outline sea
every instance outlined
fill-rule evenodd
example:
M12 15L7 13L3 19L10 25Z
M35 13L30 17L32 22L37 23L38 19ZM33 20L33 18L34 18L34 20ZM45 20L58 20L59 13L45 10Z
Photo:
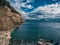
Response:
M29 20L27 21L26 21L17 28L11 33L11 38L12 36L11 40L13 41L14 40L22 40L35 41L39 40L39 39L52 40L56 42L60 42L60 22L42 22L34 20Z

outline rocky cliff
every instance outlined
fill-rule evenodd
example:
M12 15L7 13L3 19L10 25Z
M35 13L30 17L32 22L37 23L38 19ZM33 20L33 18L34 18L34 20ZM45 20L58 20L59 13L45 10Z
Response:
M20 14L14 9L8 4L10 3L5 2L5 0L4 1L2 0L0 0L0 45L8 45L10 42L9 41L11 37L10 38L10 33L17 27L21 24L23 23L23 19L22 19ZM3 3L1 2L3 1Z
M11 9L6 6L4 7L0 7L0 31L12 30L14 28L20 25L23 21L20 14L12 12L11 13Z

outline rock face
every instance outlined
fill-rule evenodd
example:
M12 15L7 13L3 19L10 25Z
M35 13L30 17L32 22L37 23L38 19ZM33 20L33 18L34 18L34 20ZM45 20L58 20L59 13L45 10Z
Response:
M0 7L0 45L8 45L10 43L9 40L11 37L10 38L10 33L17 27L21 24L23 23L23 21L20 14L18 12L17 14L15 10L15 12L10 11L13 10L7 6L2 7L1 5Z
M8 30L12 30L12 28L14 28L18 26L22 23L23 19L22 21L21 15L11 12L11 8L10 10L6 5L4 8L0 7L0 31L6 30L4 31Z

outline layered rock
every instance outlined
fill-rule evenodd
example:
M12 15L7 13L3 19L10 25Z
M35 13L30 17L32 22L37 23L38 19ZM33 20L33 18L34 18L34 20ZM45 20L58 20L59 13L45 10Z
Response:
M20 14L19 13L15 13L18 11L13 12L15 11L12 12L12 9L7 6L0 6L0 45L8 45L10 42L9 41L11 37L10 38L10 33L17 27L21 24L23 23L23 21Z

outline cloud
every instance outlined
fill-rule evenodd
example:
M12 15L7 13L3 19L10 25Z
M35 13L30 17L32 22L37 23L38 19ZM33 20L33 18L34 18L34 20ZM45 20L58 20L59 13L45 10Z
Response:
M60 18L60 4L56 3L56 4L47 5L43 6L39 6L38 8L34 9L34 11L30 12L30 15L35 14L36 12L39 13L37 12L42 13L40 15L36 14L37 16L36 15L37 19L45 19L50 18L51 19ZM44 15L41 15L42 14Z
M14 3L15 2L10 2L11 6L15 8L21 15L23 19L33 19L35 18L30 18L28 15L28 13L22 10L21 7L24 7L29 9L33 8L33 6L29 4L30 5L26 5L27 1L26 3L22 2L19 0L13 0L16 2ZM8 0L10 1L12 0ZM22 3L19 3L20 2Z
M27 4L25 3L21 3L21 5L19 6L25 7L27 7L25 5Z
M10 1L11 6L12 6L18 11L19 11L23 19L33 19L31 20L44 19L51 18L52 19L56 18L60 18L60 4L57 3L48 5L40 6L32 11L33 12L28 13L20 9L22 7L29 8L27 9L32 9L33 7L33 6L29 4L30 5L26 5L27 2L23 3L25 2L17 3L21 1L19 0L17 1L15 0L15 3L11 2ZM30 1L28 0L28 2L31 2L31 0ZM36 13L39 12L38 14ZM41 14L42 14L42 15L41 16ZM30 15L32 16L29 16Z
M60 14L60 4L56 3L56 4L47 5L43 6L41 6L37 8L33 11L31 12L35 12L39 11L44 13L45 14L54 14L52 15Z
M28 9L32 9L33 7L33 6L29 4L30 5L26 5L26 3L21 3L21 5L20 6Z
M36 1L34 0L27 0L27 3L30 3Z
M29 16L28 18L27 13L20 9L22 7L20 6L25 6L25 3L18 3L18 0L16 3L10 2L10 5L18 11L21 15L23 19L29 19Z
M26 5L26 8L31 9L34 7L31 5Z

